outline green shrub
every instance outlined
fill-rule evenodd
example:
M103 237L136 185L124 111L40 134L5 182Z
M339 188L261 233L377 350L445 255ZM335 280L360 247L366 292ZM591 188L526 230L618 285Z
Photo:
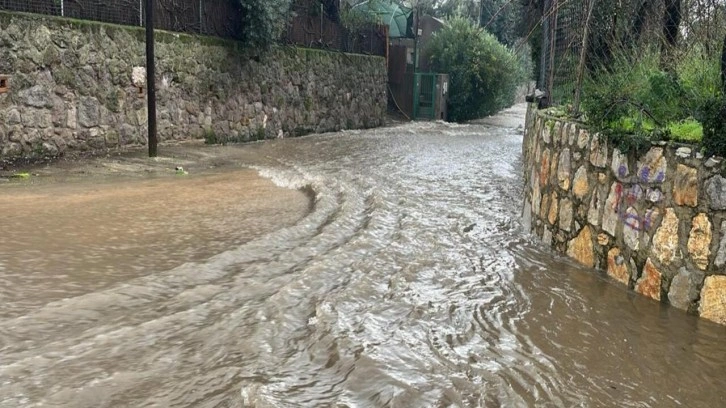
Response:
M519 59L506 47L497 41L494 36L475 26L468 19L456 18L449 21L449 25L435 34L427 46L425 53L431 56L432 66L435 71L450 74L450 84L448 108L449 119L458 122L479 118L493 113L514 103L517 86L523 82L526 75Z
M639 149L652 140L673 140L698 144L709 133L704 129L707 116L716 121L713 99L718 93L718 64L696 53L680 60L674 72L666 72L661 69L657 53L645 53L639 59L617 58L607 69L596 72L585 82L582 105L591 126L609 137L622 149ZM717 129L717 125L710 128Z
M240 2L242 15L242 38L248 47L254 49L254 48L267 49L272 44L280 38L291 16L290 10L291 0L237 0Z
M683 121L669 124L667 129L672 139L677 141L691 143L699 143L703 140L704 132L703 125L698 121L692 118L690 118Z
M676 70L681 87L683 99L687 109L692 116L699 120L703 119L703 108L719 96L721 87L720 78L720 63L718 55L709 56L699 47L693 47L689 52L680 59L677 65Z
M720 96L712 99L704 104L703 109L703 145L708 155L718 155L726 158L726 97Z
M658 55L654 53L648 53L638 61L632 61L627 58L619 58L609 67L596 72L588 78L584 85L582 104L590 123L599 130L604 129L638 131L648 131L648 124L653 124L657 127L664 126L667 122L683 120L690 115L682 110L678 81L671 75L660 70ZM632 129L624 129L617 126L622 123L632 125ZM632 118L632 123L628 122Z

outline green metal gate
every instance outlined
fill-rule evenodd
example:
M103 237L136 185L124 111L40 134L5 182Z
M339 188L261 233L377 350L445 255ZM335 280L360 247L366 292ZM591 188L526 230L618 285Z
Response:
M435 110L436 102L436 84L438 74L434 73L416 73L414 76L414 118L432 120L436 119L436 114Z

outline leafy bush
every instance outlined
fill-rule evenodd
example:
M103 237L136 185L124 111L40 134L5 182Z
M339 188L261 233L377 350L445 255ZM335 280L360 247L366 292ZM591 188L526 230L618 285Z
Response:
M703 125L698 121L692 118L679 122L670 124L667 129L672 139L683 142L694 143L698 143L703 140L704 132Z
M249 48L265 49L280 38L291 16L290 8L291 4L291 0L239 0L242 11L242 38Z
M594 73L586 82L584 87L582 105L591 124L600 130L609 129L616 131L636 131L647 130L648 124L659 126L670 120L678 121L687 118L687 114L682 117L677 83L670 75L661 71L659 67L658 54L651 53L635 63L626 58L617 59L608 69L602 69Z
M618 58L607 68L592 74L584 86L582 105L593 128L606 134L622 148L638 148L652 140L670 139L685 142L697 143L710 134L704 127L709 117L713 124L717 117L714 99L719 95L719 70L717 61L696 50L681 58L672 73L661 70L657 53L646 53L639 59ZM717 126L711 124L711 129L718 134Z
M475 26L468 20L461 18L454 18L448 22L448 26L436 33L428 44L425 52L431 56L432 66L435 71L450 74L450 86L448 107L449 119L458 122L482 117L493 113L514 103L517 87L524 80L526 76L518 58L506 47L497 41L494 36Z
M706 102L703 108L703 144L707 154L712 155L718 155L726 158L726 97L720 96Z
M676 69L681 86L683 99L691 114L695 118L701 120L705 120L703 109L712 103L715 99L719 97L721 88L720 77L720 65L718 56L713 56L709 57L700 47L693 47L679 62Z

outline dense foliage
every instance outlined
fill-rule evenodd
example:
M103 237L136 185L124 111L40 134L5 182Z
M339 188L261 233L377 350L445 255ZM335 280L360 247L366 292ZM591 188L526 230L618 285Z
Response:
M426 14L436 17L446 19L457 17L465 18L484 28L495 36L497 40L508 46L513 46L519 38L525 36L522 14L523 10L523 4L530 0L488 0L484 1L476 0L407 0L401 2L411 7L417 7L422 16Z
M598 131L602 131L619 141L621 148L638 148L653 139L672 139L685 142L700 142L703 136L717 134L720 108L720 66L718 60L694 48L667 71L663 70L659 53L654 51L637 58L629 57L616 57L608 67L595 72L585 84L582 105L589 123ZM708 131L701 124L705 125L708 120L711 124Z
M427 47L427 54L431 56L434 71L449 73L451 85L449 95L448 113L450 120L459 122L482 117L509 106L514 102L518 85L523 82L525 75L521 62L512 51L497 41L494 36L475 26L468 20L461 18L450 19L448 26L435 34Z
M703 126L703 145L707 154L712 155L718 155L726 158L726 97L716 98L707 105L704 113Z
M291 0L239 0L242 11L242 39L250 48L265 49L280 38L291 16L290 10Z

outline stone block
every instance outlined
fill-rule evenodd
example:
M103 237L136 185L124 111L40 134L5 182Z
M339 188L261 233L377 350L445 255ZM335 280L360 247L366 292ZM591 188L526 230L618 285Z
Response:
M539 181L541 186L544 187L548 182L550 174L550 170L551 152L549 149L545 149L542 154L542 157L540 163Z
M714 263L716 267L723 269L726 264L726 221L722 221L721 225L720 242L717 250L717 254Z
M661 217L661 213L660 209L656 208L650 208L646 210L641 222L642 230L650 232L657 226L660 221Z
M667 168L667 161L664 155L664 149L661 147L652 147L647 154L638 161L637 172L638 178L641 182L648 183L661 183L665 181Z
M525 199L522 210L522 226L525 231L531 231L532 227L532 219L533 209L529 199Z
M557 185L557 175L559 160L560 153L555 150L552 154L549 174L551 178L547 182L552 185Z
M567 255L574 259L581 264L591 268L595 266L595 258L592 237L592 232L590 226L585 226L580 232L576 238L567 243Z
M687 246L692 261L699 269L703 270L707 269L709 262L709 258L711 253L710 248L712 237L712 225L707 215L708 214L700 213L692 221L692 228L689 237Z
M545 227L542 239L543 244L551 248L553 240L553 236L552 232L549 228Z
M22 90L17 94L25 105L37 108L53 108L53 102L51 96L52 94L48 87L40 85L36 85L30 88Z
M566 198L562 199L560 204L559 219L559 226L561 230L569 232L572 230L573 214L573 204L571 200Z
M59 150L57 146L54 143L50 142L43 142L41 146L42 148L43 153L50 156L56 156L59 154Z
M602 227L604 231L608 232L610 235L615 236L617 226L620 220L619 213L619 208L623 185L617 182L612 184L603 210Z
M690 158L692 154L692 149L688 147L681 147L676 150L676 156L680 158L685 159Z
M33 128L44 129L49 128L53 126L53 120L52 115L50 111L46 109L26 108L23 113L23 123L26 128Z
M638 211L632 207L628 207L624 215L623 230L623 237L624 241L629 248L633 250L639 250L639 236L642 229L642 222Z
M726 276L710 276L706 277L701 293L699 311L700 316L721 324L726 324Z
M652 203L659 203L664 200L664 195L660 189L656 188L648 188L646 194L646 200Z
M678 164L674 180L673 195L675 201L677 205L685 206L696 207L698 202L698 176L697 169Z
M607 167L607 144L605 140L601 135L598 134L593 137L591 141L590 152L590 161L593 166L603 168Z
M573 181L572 191L575 196L580 199L584 198L587 194L589 190L589 183L587 171L585 166L581 166L576 172Z
M715 157L711 157L706 161L705 166L705 167L709 168L713 168L721 164L722 159L720 158Z
M612 248L608 253L607 270L608 275L619 282L627 285L630 278L630 273L628 269L628 264L625 258L623 257L619 248Z
M641 276L636 283L635 287L635 291L658 301L661 299L661 288L662 274L649 258L647 260Z
M567 129L571 125L568 123L557 122L559 123L557 125L559 128L558 132L560 136L560 143L562 146L566 146L568 141Z
M557 169L557 178L559 187L565 190L569 190L571 182L571 157L569 149L566 148L561 152Z
M81 97L79 103L77 110L78 116L77 120L79 125L85 128L90 128L98 126L100 123L100 103L95 97Z
M626 181L626 180L630 174L628 164L628 160L627 156L621 153L619 149L613 149L613 156L611 166L613 173L620 181Z
M687 310L695 303L699 296L699 288L704 279L704 274L701 272L690 271L685 268L681 268L679 272L673 279L668 292L668 299L671 305L680 309Z
M550 209L550 194L546 194L542 196L542 197L540 206L538 210L540 220L541 219L547 219Z
M542 200L542 196L540 190L539 183L535 182L531 192L532 207L535 209L540 208Z
M600 189L595 189L590 201L590 205L588 210L587 217L588 223L594 226L600 226L600 219L601 215L602 205L600 201Z
M710 207L715 210L726 210L726 178L719 175L713 177L706 182L706 191L710 201Z
M590 139L590 134L588 130L584 129L580 129L578 134L577 141L577 145L579 149L583 149L587 147L589 143Z
M551 225L555 225L557 218L559 210L559 202L557 194L553 192L550 197L550 207L547 219Z
M577 132L575 124L571 123L569 123L565 129L566 134L568 139L568 145L573 146L575 143Z
M8 111L7 116L5 122L5 124L9 126L13 126L18 125L22 123L21 112L17 109L13 108Z
M654 236L651 251L654 257L661 263L665 265L669 265L674 260L678 254L679 233L679 221L673 208L667 208L661 225L656 232Z

